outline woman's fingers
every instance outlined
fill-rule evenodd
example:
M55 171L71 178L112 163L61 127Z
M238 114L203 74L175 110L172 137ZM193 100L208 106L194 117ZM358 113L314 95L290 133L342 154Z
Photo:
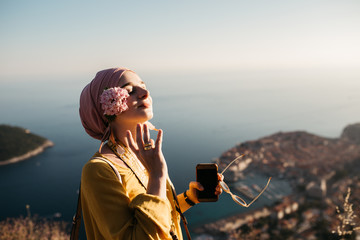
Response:
M197 197L197 190L202 191L204 190L204 188L199 182L193 181L189 183L189 187L188 196L190 199L191 200L196 203L199 203L199 201Z
M136 132L134 137L131 132L132 131L127 131L126 139L126 143L131 149L134 153L137 152L136 154L140 154L138 157L142 158L145 155L143 154L148 155L148 153L145 153L157 146L161 150L163 131L159 130L158 136L156 142L156 146L154 140L150 138L150 133L149 128L145 123L144 125L138 124L136 127Z
M193 181L189 183L189 188L192 192L193 189L198 189L196 190L203 191L204 189L204 188L200 183L200 182Z
M144 143L145 145L151 143L150 140L150 135L149 128L147 124L143 124L143 135Z
M222 193L222 189L219 183L216 188L215 193L216 195L220 195ZM224 177L222 174L218 173L218 181L223 181Z
M143 135L142 128L141 124L137 124L136 131L136 141L139 148L139 149L144 146Z
M215 190L215 194L218 195L220 195L222 192L222 187L221 189L220 185L218 185Z
M161 150L162 142L163 131L160 130L155 144L154 140L150 138L150 133L148 127L144 125L138 124L136 127L136 132L134 137L131 132L132 131L127 131L126 138L127 145L136 156L138 160L142 163L149 174L149 176L159 177L160 176L165 176L167 173L167 167L166 162Z
M157 138L155 144L155 148L156 148L160 150L162 149L163 132L161 129L160 129L158 132Z
M128 130L126 136L128 138L126 138L128 146L129 146L134 153L135 151L136 153L137 149L136 143L135 143L131 133L132 132Z
M223 181L224 177L222 174L218 173L217 176L218 174L218 181Z
M150 138L150 134L149 127L145 124L138 124L136 128L136 143L140 150L140 148L144 148L146 151L151 149L154 145L154 141ZM162 138L162 132L160 135L160 138ZM148 148L150 144L150 146L152 147ZM159 134L158 137L159 139ZM161 145L160 146L161 148Z

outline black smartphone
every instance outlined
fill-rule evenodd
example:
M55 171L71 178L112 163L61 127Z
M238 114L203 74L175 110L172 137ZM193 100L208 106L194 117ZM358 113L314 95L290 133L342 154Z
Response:
M202 191L197 191L198 200L201 202L214 202L218 200L218 195L215 194L215 191L218 184L218 175L217 177L218 170L218 166L215 164L205 163L201 163L203 164L198 164L196 167L196 179L198 183L199 181L204 188L204 190Z

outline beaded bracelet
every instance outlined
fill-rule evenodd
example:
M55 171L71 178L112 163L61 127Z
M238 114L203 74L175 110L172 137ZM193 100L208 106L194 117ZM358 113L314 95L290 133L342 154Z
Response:
M196 203L189 199L186 193L186 191L183 193L185 201L191 206L194 206Z

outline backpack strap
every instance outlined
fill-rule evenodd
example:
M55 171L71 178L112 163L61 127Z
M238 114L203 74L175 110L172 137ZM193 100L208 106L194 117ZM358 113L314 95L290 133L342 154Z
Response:
M77 209L72 222L72 227L71 231L70 240L78 240L79 238L79 231L81 223L81 217L82 213L81 206L81 183L80 183L78 199L77 205ZM104 158L100 157L95 157L91 159L96 159L104 161L111 167L119 180L119 181L122 185L122 180L120 175L119 173L113 164L108 160Z
M110 165L110 167L111 167L118 178L120 183L122 183L122 180L120 175L115 166L108 160L104 158L100 157L95 157L91 159L96 159L104 161Z

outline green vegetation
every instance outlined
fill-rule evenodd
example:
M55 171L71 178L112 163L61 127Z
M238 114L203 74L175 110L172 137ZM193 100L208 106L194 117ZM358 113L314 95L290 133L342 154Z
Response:
M27 130L22 128L6 125L0 125L0 161L4 161L14 157L20 156L29 152L35 149L45 143L47 139L31 133Z

